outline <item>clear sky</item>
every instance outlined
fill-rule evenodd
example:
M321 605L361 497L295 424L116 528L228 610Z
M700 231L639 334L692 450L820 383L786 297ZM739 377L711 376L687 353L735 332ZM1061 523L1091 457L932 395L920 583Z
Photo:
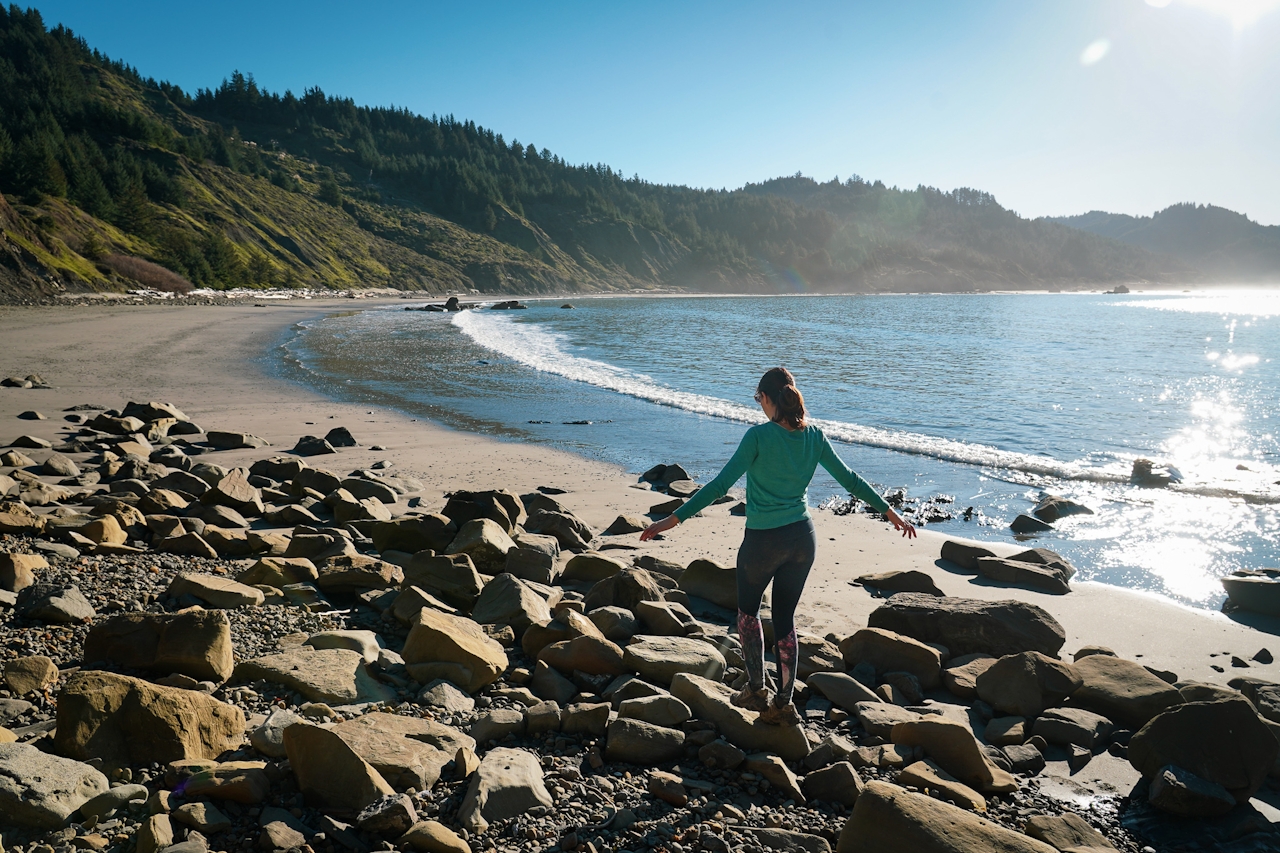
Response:
M577 162L600 162L655 182L729 188L797 171L822 180L856 174L894 186L978 187L1025 216L1074 214L1094 209L1146 215L1175 202L1211 203L1238 210L1265 224L1280 224L1280 0L964 0L960 2L583 2L241 2L30 0L51 25L63 22L104 52L187 89L212 88L237 68L274 92L316 86L361 104L402 106L423 114L454 114Z

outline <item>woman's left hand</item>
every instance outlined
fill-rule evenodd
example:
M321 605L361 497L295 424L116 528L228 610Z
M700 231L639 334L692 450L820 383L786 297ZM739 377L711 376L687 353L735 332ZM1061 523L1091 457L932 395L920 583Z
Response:
M674 515L670 515L665 518L649 526L640 534L640 541L649 541L659 534L664 532L674 527L679 524L679 519Z
M899 530L904 538L912 539L917 537L916 529L912 524L906 521L894 510L891 507L884 515L890 522L894 526L895 530Z

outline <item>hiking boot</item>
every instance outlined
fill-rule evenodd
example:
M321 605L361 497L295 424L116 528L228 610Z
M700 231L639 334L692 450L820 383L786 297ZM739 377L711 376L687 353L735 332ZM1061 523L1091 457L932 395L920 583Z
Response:
M785 705L781 706L770 704L760 715L759 720L769 725L786 726L799 726L802 720L793 703L789 702Z
M749 683L731 697L731 703L735 706L748 710L758 712L765 712L770 705L768 690L766 687L753 688Z

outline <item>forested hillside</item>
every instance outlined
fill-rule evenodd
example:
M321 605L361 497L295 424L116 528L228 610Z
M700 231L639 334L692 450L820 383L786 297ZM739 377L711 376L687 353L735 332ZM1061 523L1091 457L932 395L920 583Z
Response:
M450 116L426 118L400 109L362 107L312 88L301 95L269 93L238 72L214 89L191 92L141 76L125 63L106 58L64 27L47 30L37 11L0 9L0 291L9 298L90 289L226 287L360 287L538 293L668 286L729 291L1053 287L1124 281L1181 281L1197 277L1187 263L1049 222L1024 220L978 191L899 190L856 178L822 184L797 176L726 192L652 184L604 165L571 165L552 152Z
M1186 203L1174 205L1145 218L1095 211L1083 215L1054 218L1056 222L1180 259L1221 283L1280 282L1280 226L1262 226L1242 214L1219 207Z

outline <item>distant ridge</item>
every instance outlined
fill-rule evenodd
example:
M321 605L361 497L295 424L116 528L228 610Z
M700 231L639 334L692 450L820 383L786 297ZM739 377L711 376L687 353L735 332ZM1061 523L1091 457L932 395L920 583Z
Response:
M901 189L855 177L821 183L798 175L726 191L655 184L599 164L571 164L549 151L451 116L420 116L398 108L366 107L312 88L300 95L269 92L238 71L215 88L189 93L101 54L64 26L48 30L37 10L0 6L0 300L23 302L76 292L205 287L368 288L525 294L666 288L728 292L972 291L999 288L1106 288L1121 283L1177 283L1203 280L1200 271L1181 259L1052 222L1025 220L980 190Z
M1219 283L1280 283L1280 226L1262 226L1244 215L1218 206L1183 203L1171 206L1148 217L1140 217L1096 211L1076 216L1052 217L1051 221L1177 258L1198 269Z

